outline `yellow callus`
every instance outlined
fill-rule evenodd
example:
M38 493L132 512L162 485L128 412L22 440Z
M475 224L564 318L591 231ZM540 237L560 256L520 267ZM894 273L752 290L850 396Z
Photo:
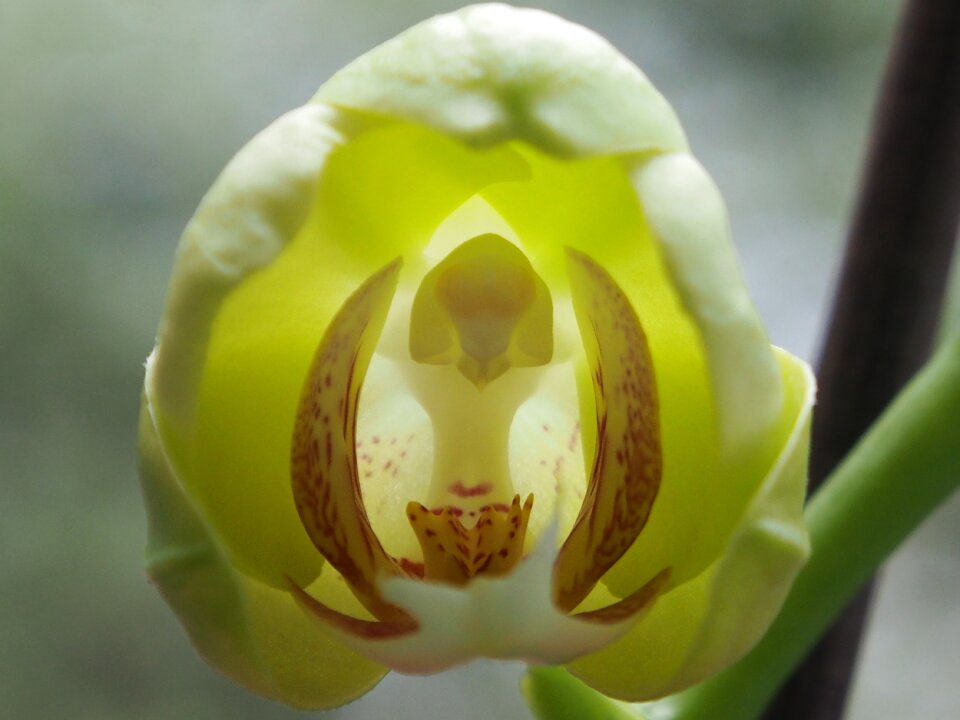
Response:
M420 503L412 502L407 505L408 518L421 546L423 561L423 576L426 580L446 582L461 586L477 575L497 576L509 572L522 558L527 524L534 502L531 494L521 506L519 495L514 497L510 505L490 504L481 507L474 521L464 523L462 510L452 505L432 511Z

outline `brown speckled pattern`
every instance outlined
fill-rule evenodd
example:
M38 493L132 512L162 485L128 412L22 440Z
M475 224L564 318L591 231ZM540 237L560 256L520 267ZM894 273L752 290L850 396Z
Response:
M303 525L314 544L327 560L346 579L357 598L380 620L406 620L406 614L380 598L375 582L377 575L407 575L403 565L387 554L371 527L362 499L358 475L355 441L357 405L362 381L396 287L399 263L395 261L367 280L346 302L331 323L318 348L304 387L294 429L291 459L291 477L295 503Z
M495 576L504 574L513 568L522 556L524 539L533 501L533 495L529 495L521 507L520 495L515 495L510 505L498 503L485 505L479 509L476 521L465 526L461 520L463 511L451 506L431 510L419 503L411 502L407 508L408 518L423 551L425 578L462 585L478 574Z
M631 546L645 525L659 488L662 472L658 405L653 366L645 335L635 311L626 297L608 272L584 254L568 249L568 269L574 303L593 377L597 423L596 451L584 501L573 529L561 549L555 565L554 586L556 603L568 612L582 601L602 576Z

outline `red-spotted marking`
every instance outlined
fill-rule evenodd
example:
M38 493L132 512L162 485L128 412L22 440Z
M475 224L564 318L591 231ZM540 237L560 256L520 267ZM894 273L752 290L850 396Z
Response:
M372 529L363 502L359 483L355 439L358 402L363 379L395 291L400 264L398 259L371 277L346 301L332 321L318 347L304 385L294 427L291 455L291 480L295 504L306 532L327 561L343 576L359 600L379 621L409 622L407 614L382 599L375 584L379 575L411 575L409 568L387 554Z
M479 517L471 528L466 527L461 520L464 513L461 509L452 506L430 509L413 501L407 505L407 516L421 546L423 554L424 578L462 585L478 574L501 575L509 571L521 560L526 529L533 503L531 494L521 507L520 498L517 494L510 504L492 503L481 507L477 513Z
M493 489L492 483L486 482L481 483L471 486L465 486L463 482L459 480L457 482L449 486L448 489L451 493L459 497L464 498L478 497L489 494Z
M662 471L658 404L652 360L643 330L633 306L607 271L583 253L568 249L568 267L573 303L592 372L597 420L596 450L584 500L573 528L558 554L554 570L554 598L558 606L568 612L578 606L603 575L628 550L644 527L659 489Z

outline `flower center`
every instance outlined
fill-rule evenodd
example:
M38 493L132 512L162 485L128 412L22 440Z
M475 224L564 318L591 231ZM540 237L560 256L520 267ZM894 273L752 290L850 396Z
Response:
M508 451L510 428L518 409L544 379L553 355L552 299L525 256L501 236L485 234L460 245L423 277L412 304L395 296L400 274L400 258L375 273L349 297L327 328L308 373L294 425L291 453L291 480L295 504L304 527L316 547L347 582L357 597L379 621L409 626L410 616L380 595L379 579L385 576L411 576L462 585L478 574L505 574L521 559L533 495L521 505L509 472ZM592 378L596 427L596 448L588 484L579 513L553 564L553 601L564 612L572 611L631 545L646 522L659 487L662 470L657 396L651 355L638 317L612 276L587 255L567 249L567 267L571 296ZM393 387L404 386L430 417L434 435L433 473L425 504L408 502L405 511L420 546L422 560L390 554L372 528L359 481L356 430L361 385L390 313L408 325L410 349L385 358ZM491 347L478 346L485 337Z

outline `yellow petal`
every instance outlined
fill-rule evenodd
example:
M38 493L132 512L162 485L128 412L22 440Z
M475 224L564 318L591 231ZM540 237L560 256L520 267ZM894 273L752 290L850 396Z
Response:
M280 587L284 572L306 583L318 575L323 562L298 523L287 483L276 480L288 477L289 436L296 396L312 347L303 346L304 361L290 363L291 350L281 346L291 327L278 322L269 344L247 338L217 354L220 310L250 276L255 276L289 245L307 218L316 189L318 172L339 140L337 112L316 106L292 111L255 137L228 165L204 199L181 238L156 347L147 364L145 387L167 455L191 502L195 502L230 561ZM225 367L220 393L204 379L211 363ZM253 377L245 372L248 350L251 362L263 369ZM202 397L212 395L218 406L203 408ZM297 316L315 320L317 313L304 310ZM260 452L278 441L275 455ZM298 378L287 377L288 369L300 373ZM289 386L289 400L285 401L283 387Z
M664 467L661 488L647 525L629 554L634 560L616 588L616 596L625 597L666 567L673 568L672 583L695 576L721 552L725 538L711 526L734 521L762 477L762 471L754 476L721 475L717 421L704 346L695 322L684 306L620 159L605 157L564 163L526 148L518 148L530 167L529 181L501 183L486 190L482 194L524 240L524 247L554 293L555 304L568 287L564 245L584 253L605 268L630 301L645 332L656 373L663 458L669 458ZM578 376L583 458L591 463L595 448L595 409L590 371L583 363ZM580 471L589 476L590 466Z
M652 362L644 332L629 301L608 273L585 254L568 249L571 292L591 371L596 410L596 448L586 496L575 525L558 555L554 578L557 605L570 611L583 600L598 581L631 546L645 525L660 485L663 464L660 443L659 412Z
M604 579L623 598L668 565L673 569L672 583L680 583L700 573L721 553L736 523L778 452L784 431L782 416L770 420L767 409L778 407L779 379L770 384L765 366L772 354L740 280L721 198L703 170L685 155L657 167L668 183L650 202L663 224L651 228L645 199L638 196L634 175L657 157L594 158L563 163L528 148L518 148L531 169L528 181L497 184L482 194L514 229L557 297L557 287L564 287L562 245L584 252L606 269L629 298L646 333L655 369L661 416L662 449L666 462L660 492L643 534ZM743 429L731 435L758 439L745 443L746 451L732 451L724 436L726 423ZM583 420L585 459L593 457L593 420ZM591 377L585 367L579 378L582 397L590 397ZM751 417L741 399L755 396L762 411ZM742 339L745 366L758 371L741 372L734 359ZM685 226L675 219L688 209L697 222ZM593 418L593 400L581 406L581 417ZM657 232L674 244L669 249ZM758 378L756 393L751 387L752 378Z
M659 156L636 163L631 169L631 178L647 218L663 252L663 257L686 309L696 320L707 355L721 441L726 455L749 449L768 438L780 415L783 401L780 374L765 333L743 283L731 239L726 210L718 189L702 166L690 155L678 153Z
M378 576L403 573L398 562L387 554L372 530L363 502L358 475L355 441L357 408L363 380L395 291L401 261L395 260L370 278L347 300L331 322L317 348L314 359L306 378L294 426L291 459L291 479L294 501L304 528L317 549L344 578L367 609L381 620L402 619L402 613L383 601L377 589Z
M145 398L141 416L140 441L141 477L149 520L147 572L184 625L198 651L213 665L254 692L303 708L326 708L338 706L370 690L386 673L385 667L362 657L322 632L315 622L304 614L286 592L275 590L232 569L195 506L187 498L171 468Z
M146 387L156 404L156 417L168 452L192 501L197 503L232 563L276 588L285 588L285 576L304 588L318 575L323 563L299 522L289 487L289 443L299 394L319 337L343 301L375 270L401 253L425 245L439 222L479 188L495 180L522 176L523 164L508 148L479 154L425 130L351 115L325 106L313 105L292 112L261 133L229 164L201 204L181 239L157 346L148 364Z
M809 550L803 519L810 418L815 382L807 365L782 351L777 355L784 385L786 413L793 419L782 452L751 502L724 554L702 574L662 596L651 612L626 635L603 650L570 663L569 670L589 684L612 697L637 701L657 698L692 685L737 660L760 639L777 613Z

